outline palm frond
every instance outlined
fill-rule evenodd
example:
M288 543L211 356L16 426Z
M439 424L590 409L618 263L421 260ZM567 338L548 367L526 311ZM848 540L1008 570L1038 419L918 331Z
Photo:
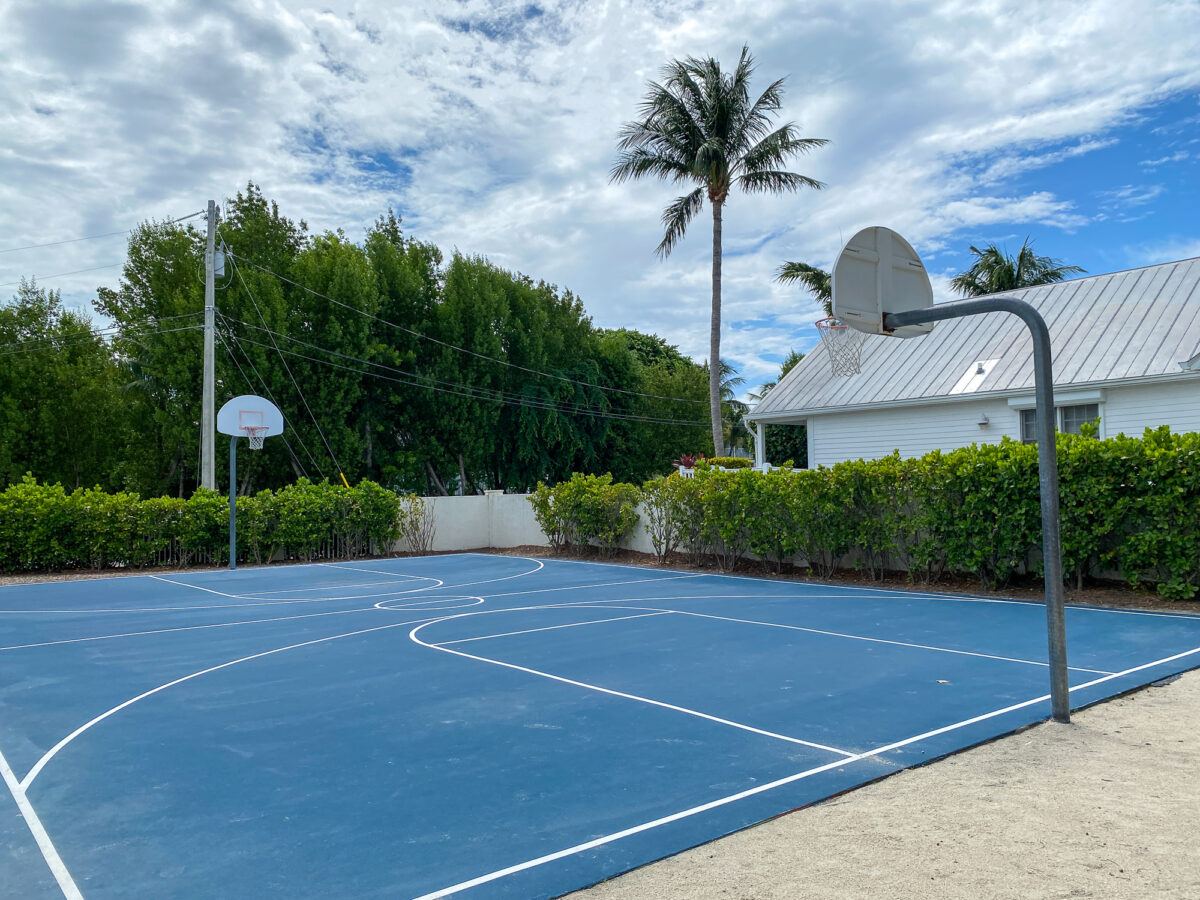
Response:
M705 191L705 187L700 187L676 199L664 211L662 218L665 233L656 250L656 254L662 257L668 256L673 248L684 235L689 223L702 208Z
M660 154L648 149L639 147L621 153L610 172L610 180L616 184L648 175L652 175L677 182L691 177L693 174L689 166L681 160Z
M742 155L740 168L747 172L778 168L786 163L791 157L808 153L829 143L828 139L800 137L796 135L794 123L788 123L763 137Z
M800 174L784 171L757 171L743 174L736 179L736 184L748 193L765 192L779 193L798 190L805 187L817 190L824 189L824 183Z
M777 269L775 279L778 283L794 283L803 286L823 308L827 316L832 316L832 282L830 273L805 263L796 261L787 261Z

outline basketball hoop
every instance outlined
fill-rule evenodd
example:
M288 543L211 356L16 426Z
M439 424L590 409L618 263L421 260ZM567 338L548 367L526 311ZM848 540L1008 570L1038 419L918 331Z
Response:
M830 360L832 375L837 376L850 376L860 373L861 351L865 337L864 333L852 328L839 318L830 317L818 320L815 324Z
M241 425L242 430L246 435L249 440L249 449L254 450L260 450L264 447L264 442L268 428L268 425Z

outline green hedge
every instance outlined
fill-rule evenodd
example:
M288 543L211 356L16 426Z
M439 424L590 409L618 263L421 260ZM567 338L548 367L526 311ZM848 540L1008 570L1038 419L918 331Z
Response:
M186 500L174 498L142 499L131 493L110 494L97 489L66 490L59 484L41 484L30 477L0 493L0 572L170 565L222 564L228 561L228 498L223 494L202 489ZM367 480L352 488L302 479L286 488L238 498L239 560L263 563L281 559L353 558L387 551L400 533L407 505L397 495Z
M916 580L934 581L946 573L977 578L984 587L1002 586L1020 571L1040 572L1041 525L1036 446L1008 440L905 460L895 455L872 461L850 461L814 470L768 472L697 470L694 479L671 475L644 484L645 527L657 554L664 558L677 550L729 569L749 552L778 567L799 555L820 575L851 568L878 579L886 570L906 570ZM1119 572L1131 583L1155 585L1162 597L1191 600L1200 590L1200 434L1173 434L1165 426L1135 438L1122 435L1101 441L1089 436L1058 436L1064 576L1079 585L1086 576Z
M636 508L642 494L636 486L613 482L611 474L596 476L576 473L567 481L549 487L540 481L528 498L538 522L553 548L560 550L582 545L596 545L605 556L613 554L632 531L638 520Z

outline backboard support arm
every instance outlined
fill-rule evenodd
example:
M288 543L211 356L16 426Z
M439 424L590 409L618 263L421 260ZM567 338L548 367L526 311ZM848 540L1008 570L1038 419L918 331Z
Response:
M1023 301L1012 298L995 297L956 301L921 309L883 315L884 333L909 325L917 325L995 312L1004 312L1019 316L1028 327L1033 339L1033 348L1043 544L1044 584L1047 625L1052 713L1055 720L1062 723L1070 722L1070 709L1059 515L1059 494L1056 447L1056 430L1050 334L1044 320L1034 307Z

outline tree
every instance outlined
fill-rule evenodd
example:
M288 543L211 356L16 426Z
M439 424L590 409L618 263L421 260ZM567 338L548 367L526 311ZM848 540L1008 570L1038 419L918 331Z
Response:
M674 60L664 68L662 83L652 82L639 110L640 118L622 127L618 159L611 172L611 180L618 183L648 176L697 186L668 205L663 214L664 235L656 250L660 257L668 256L708 198L712 214L712 288L710 330L709 412L714 446L721 446L723 436L720 386L721 291L723 209L734 188L753 193L794 191L804 187L820 189L823 183L782 168L794 157L825 145L825 139L800 137L793 122L774 128L774 119L781 107L783 78L772 82L756 100L751 100L749 84L755 68L749 49L744 46L733 73L724 72L716 58Z
M1075 274L1083 274L1085 270L1077 266L1064 264L1061 260L1035 254L1028 237L1014 258L993 243L981 249L973 245L968 248L975 258L969 269L951 280L952 287L965 297L974 297L1033 286L1058 283Z
M22 279L12 303L0 308L0 488L18 481L27 472L70 488L95 486L119 487L119 468L128 424L122 407L121 374L105 341L92 330L92 322L83 314L64 308L59 294Z
M780 266L776 273L775 280L781 283L794 283L803 286L821 306L827 318L833 316L831 273L802 262L788 261Z

